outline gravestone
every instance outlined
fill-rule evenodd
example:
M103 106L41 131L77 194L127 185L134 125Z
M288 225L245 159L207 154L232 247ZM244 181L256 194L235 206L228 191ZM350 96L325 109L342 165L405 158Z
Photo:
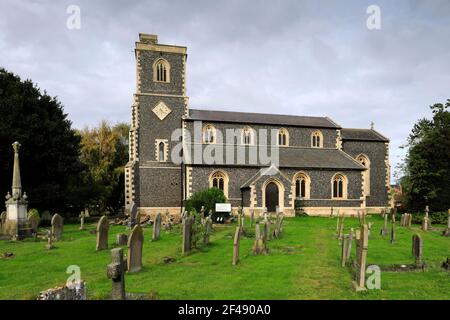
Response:
M54 248L53 243L53 237L52 232L53 231L49 230L47 232L47 242L46 249L49 250L53 249Z
M251 209L250 214L250 227L253 227L254 221L254 209Z
M123 254L123 248L115 248L111 250L111 263L107 267L107 277L112 280L112 287L111 300L125 300L126 297L125 292L125 277L124 279L125 270Z
M360 234L361 234L360 230L355 230L355 236L356 252L356 263L358 264L359 262L358 258L360 255Z
M63 218L58 214L54 214L51 221L52 229L52 233L53 237L55 240L59 240L63 232Z
M425 208L425 215L422 222L422 230L424 231L428 231L430 228L429 213L429 209L428 204Z
M390 241L391 244L395 243L396 240L396 236L395 223L393 220L391 223Z
M389 235L388 234L388 216L386 213L384 216L384 222L382 230L381 228L380 235L383 236Z
M245 216L243 214L241 207L239 207L238 210L238 226L241 233L241 234L245 234L244 222Z
M35 210L31 211L31 209L28 214L28 221L32 230L33 233L37 233L38 231L38 230L40 219L39 213Z
M108 240L109 224L108 219L106 216L102 216L98 222L97 224L96 231L96 251L103 250L108 248Z
M239 255L240 243L241 231L239 227L236 227L234 238L233 247L233 252L232 265L237 265L239 262Z
M142 267L142 253L144 238L142 227L139 225L135 225L133 228L128 240L128 246L127 263L128 273L132 273L141 271Z
M116 244L120 246L123 246L128 244L128 235L123 233L121 233L116 235Z
M267 249L265 244L262 238L259 221L256 221L255 224L255 241L252 250L254 254L262 254L267 252Z
M347 242L346 255L346 261L347 263L350 259L352 244L354 236L354 230L352 227L350 230L349 238Z
M209 238L212 231L212 221L211 216L208 216L206 219L205 224L204 241L203 241L205 245L209 244Z
M341 266L344 267L346 266L347 260L347 256L348 244L350 236L351 235L343 235L343 240L341 246Z
M85 215L84 211L81 211L80 216L79 214L80 220L80 226L79 230L84 230L84 221Z
M165 218L164 229L167 230L172 230L173 226L173 220L168 210L166 210L165 214Z
M154 225L153 223L153 228L152 241L155 241L160 239L161 226L162 218L160 213L158 213L155 218Z
M365 223L360 230L359 250L359 254L357 258L358 263L357 264L356 278L352 285L357 292L366 290L365 285L365 276L367 259L368 243L368 227Z
M61 287L58 287L46 290L39 293L37 300L65 300L69 301L78 300L87 300L87 289L84 281L82 280L77 282L65 285Z
M0 234L3 234L4 232L4 227L7 215L7 213L8 212L4 211L0 214Z
M372 222L369 222L368 225L368 234L370 237L372 226Z
M412 236L412 250L413 256L415 260L415 264L418 266L422 266L423 264L423 257L422 259L423 251L423 242L421 237L417 234L416 234Z
M447 228L444 230L443 235L449 237L450 237L450 209L448 209L448 215L447 224Z
M187 218L183 219L182 226L182 253L185 254L189 253L191 251L192 243L191 245L192 235L192 226L194 221L194 217L185 217Z

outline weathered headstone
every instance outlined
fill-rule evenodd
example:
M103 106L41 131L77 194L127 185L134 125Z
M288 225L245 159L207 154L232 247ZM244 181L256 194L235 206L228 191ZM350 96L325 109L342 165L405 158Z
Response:
M372 226L372 222L369 222L368 225L368 234L370 237Z
M39 214L37 210L30 210L28 213L28 221L32 230L34 233L38 232L39 222L40 222L40 218Z
M236 227L233 244L233 252L232 265L237 265L239 262L239 255L240 243L241 231L239 227Z
M182 253L185 254L189 253L191 250L192 244L191 246L192 234L192 226L194 221L194 217L185 217L187 218L183 219L182 226Z
M447 228L444 230L443 235L449 237L450 237L450 209L448 209L448 214L447 218L448 216L447 223Z
M142 227L139 225L135 225L133 228L128 240L128 248L127 263L128 273L139 272L142 268L142 253L144 238Z
M422 230L424 231L428 231L430 228L429 213L429 209L428 204L425 208L425 215L422 222Z
M63 287L58 287L46 290L39 293L37 300L65 300L70 301L77 300L87 300L87 289L84 281L80 279L80 281L62 286Z
M112 280L112 287L111 300L125 300L126 297L125 292L125 277L124 279L125 270L123 252L123 248L115 248L111 250L111 263L107 267L107 277Z
M412 236L412 250L413 256L415 260L415 264L418 266L422 266L423 264L423 257L422 259L423 251L423 242L421 237L417 234L416 234Z
M347 260L347 256L348 244L350 236L351 235L343 235L343 240L341 246L341 265L342 267L346 266Z
M389 235L388 234L388 216L386 213L384 216L384 222L382 230L381 228L380 235L383 236Z
M360 230L360 235L359 254L357 258L358 261L357 266L356 278L352 285L357 292L366 290L365 285L365 277L367 257L368 243L368 227L365 223Z
M360 245L361 244L360 240L360 236L361 232L359 228L358 230L355 230L355 236L356 254L356 264L358 264L359 263L360 249L361 248Z
M108 247L108 240L109 224L108 219L106 216L102 216L98 222L97 224L96 231L96 249L97 251L107 249Z
M52 229L52 233L53 237L55 240L59 240L63 232L63 218L58 214L54 214L51 221Z
M160 213L158 213L155 218L154 225L153 223L153 228L152 241L155 241L160 239L161 226L162 218Z
M123 233L121 233L116 235L116 244L120 246L123 246L128 244L128 235Z
M209 244L209 238L212 231L212 220L210 216L209 215L206 219L205 224L204 241L203 241L205 245Z
M46 249L49 250L53 249L54 248L53 243L53 237L52 232L53 231L49 230L47 232L47 242Z
M395 243L396 239L396 234L395 223L393 220L391 223L390 241L391 244Z
M82 211L79 216L80 218L80 226L79 230L84 230L84 223L85 215L84 211Z
M254 254L262 254L267 252L267 248L262 238L259 221L256 221L255 224L255 241L252 250Z

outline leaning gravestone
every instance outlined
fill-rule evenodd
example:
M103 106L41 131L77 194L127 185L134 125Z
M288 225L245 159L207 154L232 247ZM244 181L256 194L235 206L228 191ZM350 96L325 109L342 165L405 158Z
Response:
M40 218L39 214L37 210L30 210L28 213L28 220L33 233L37 233L40 220Z
M55 214L52 218L51 221L52 229L52 233L53 237L55 240L59 240L63 232L63 219L59 214Z
M102 216L98 222L96 230L96 235L97 239L96 244L96 249L97 251L107 249L108 247L108 240L109 224L108 219L106 216Z
M391 223L390 243L392 244L395 243L396 239L396 234L395 223L393 220Z
M161 226L162 218L160 213L158 213L155 218L154 225L153 223L153 228L152 241L155 241L160 239Z
M239 227L236 227L235 236L234 234L233 250L233 254L232 265L237 265L239 262L239 257L240 241L241 231Z
M116 248L111 250L111 263L107 267L107 277L112 280L112 289L111 300L125 300L126 295L125 294L125 280L124 278L125 270L123 254L123 248Z
M357 267L356 278L352 285L357 292L366 290L365 285L365 277L367 257L368 243L368 227L365 223L360 229L360 233L359 254L357 258Z
M80 216L79 214L80 220L80 226L79 230L84 230L84 221L85 215L84 211L81 211Z
M135 225L132 230L132 231L128 240L128 252L127 261L128 273L139 272L142 268L142 252L144 239L142 227L139 225Z
M182 253L185 254L189 253L191 251L192 233L192 226L194 221L194 217L187 217L183 219L182 226Z

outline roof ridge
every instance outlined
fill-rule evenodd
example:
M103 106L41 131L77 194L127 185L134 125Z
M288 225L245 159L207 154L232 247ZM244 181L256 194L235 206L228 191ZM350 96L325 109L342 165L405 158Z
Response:
M329 121L338 126L340 126L338 124L333 121L327 116L318 116L298 115L283 114L277 113L269 113L253 112L226 110L221 110L201 109L189 108L189 110L201 111L212 112L217 112L236 113L255 114L266 115L285 116L290 117L294 117L315 118L320 118L329 120Z

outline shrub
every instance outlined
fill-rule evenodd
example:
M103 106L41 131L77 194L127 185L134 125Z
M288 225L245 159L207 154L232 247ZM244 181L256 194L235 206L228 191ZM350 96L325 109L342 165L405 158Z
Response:
M299 197L297 197L294 201L295 216L305 216L306 214L303 208L304 206L304 201Z
M197 213L201 211L201 207L204 206L205 212L207 215L211 209L213 213L215 210L215 203L223 203L227 201L226 197L224 195L222 190L215 188L205 189L199 191L195 193L186 201L185 206L187 212L190 212L194 209Z

